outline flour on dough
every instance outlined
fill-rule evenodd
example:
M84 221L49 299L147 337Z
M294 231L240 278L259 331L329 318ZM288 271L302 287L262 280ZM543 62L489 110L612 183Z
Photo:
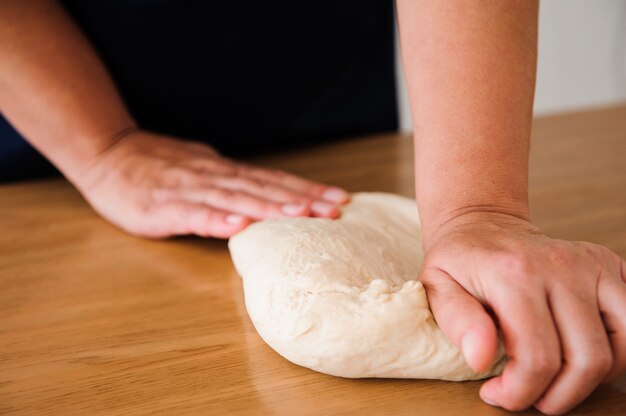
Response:
M458 349L450 343L436 324L429 308L423 285L416 280L423 257L419 219L414 200L396 195L380 193L358 193L353 195L351 203L342 208L342 217L336 220L313 218L287 218L267 220L253 224L229 240L229 247L235 267L243 278L246 306L255 328L268 345L291 362L331 375L354 378L371 377L443 379L459 381L484 378L501 372L504 361L501 355L492 368L484 373L476 373L467 365Z

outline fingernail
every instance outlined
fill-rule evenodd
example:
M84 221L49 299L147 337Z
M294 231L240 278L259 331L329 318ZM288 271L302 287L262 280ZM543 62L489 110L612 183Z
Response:
M228 214L225 219L227 223L232 224L234 225L243 223L246 219L247 218L243 216L238 214Z
M323 198L329 201L337 203L343 203L349 201L349 194L345 191L339 188L333 187L329 187L323 194Z
M301 204L284 204L281 209L283 213L289 216L296 216L304 214L305 209L305 205Z
M326 202L318 201L314 201L311 205L311 211L315 214L319 216L330 216L336 213L337 209L334 205Z

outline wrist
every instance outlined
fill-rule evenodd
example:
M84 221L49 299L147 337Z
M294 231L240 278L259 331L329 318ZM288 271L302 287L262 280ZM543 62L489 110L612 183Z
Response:
M68 180L71 182L82 192L85 187L91 180L98 166L101 165L103 160L112 158L111 154L118 153L117 149L120 145L129 141L138 133L141 131L136 124L131 123L110 133L100 135L92 139L83 139L91 144L88 148L84 148L82 152L76 153L68 163L64 164L63 172Z
M461 228L478 233L488 233L492 229L512 228L534 233L540 233L539 229L530 222L528 206L509 204L491 204L480 205L471 205L459 206L453 209L443 210L435 216L422 216L422 232L424 247L427 251L443 238L453 232Z
M416 198L419 209L423 232L425 236L436 233L438 228L455 218L474 213L486 213L503 214L529 221L528 185L524 175L510 175L504 178L494 174L490 181L483 177L457 177L457 183L450 180L449 175L437 178L430 178L422 176L416 178Z

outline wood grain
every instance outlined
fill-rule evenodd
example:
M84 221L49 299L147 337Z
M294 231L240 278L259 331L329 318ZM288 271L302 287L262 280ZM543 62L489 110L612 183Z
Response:
M167 241L148 241L128 236L101 220L64 180L51 180L0 186L0 414L36 414L40 415L239 414L289 415L303 414L410 415L507 414L481 403L477 395L480 382L457 383L416 380L349 380L319 374L287 362L267 347L257 335L244 310L241 283L233 269L224 241L184 237ZM626 257L626 106L539 119L534 126L530 182L532 211L535 221L551 236L595 241ZM322 181L338 184L352 191L389 191L413 196L411 138L399 134L362 138L259 158L252 162L285 169ZM626 415L626 377L611 384L602 386L572 414L591 415Z

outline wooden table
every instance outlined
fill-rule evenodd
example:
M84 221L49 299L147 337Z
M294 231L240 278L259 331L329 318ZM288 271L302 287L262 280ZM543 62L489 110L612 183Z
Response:
M241 283L234 271L224 241L184 237L167 241L149 241L129 236L102 221L64 180L52 180L0 186L0 414L100 415L165 414L237 414L294 415L298 414L415 415L499 415L507 412L484 405L478 397L479 382L458 383L415 380L350 380L323 375L286 362L262 342L248 318L243 304ZM606 245L626 257L626 106L536 120L534 127L531 178L531 198L534 219L549 235L571 239L589 240ZM254 160L264 165L280 167L322 181L335 183L353 191L374 190L413 195L411 141L407 136L391 135L341 142ZM573 414L626 415L626 377L602 387Z

